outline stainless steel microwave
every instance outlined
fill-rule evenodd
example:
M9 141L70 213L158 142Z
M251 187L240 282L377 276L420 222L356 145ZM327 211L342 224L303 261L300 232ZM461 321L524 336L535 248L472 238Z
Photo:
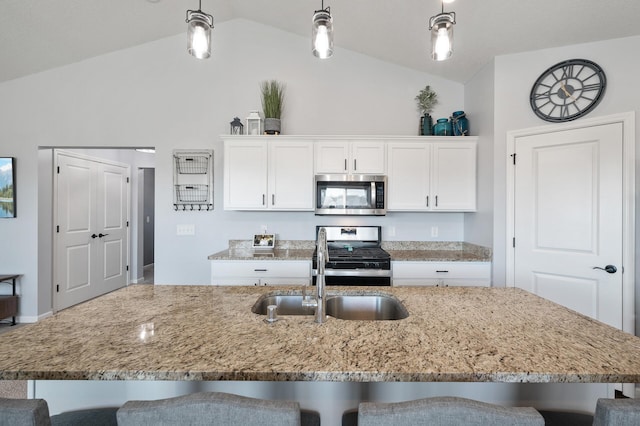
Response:
M380 175L341 175L316 175L315 180L316 194L315 198L316 202L315 215L386 215L386 189L387 177Z

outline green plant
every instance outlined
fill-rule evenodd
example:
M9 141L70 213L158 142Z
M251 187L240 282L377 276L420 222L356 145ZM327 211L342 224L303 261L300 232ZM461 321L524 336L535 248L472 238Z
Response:
M261 81L262 106L265 118L276 118L280 120L284 104L285 85L275 80Z
M415 98L417 102L418 109L422 115L429 114L431 113L434 107L438 103L437 95L430 87L428 84L424 89L421 90Z

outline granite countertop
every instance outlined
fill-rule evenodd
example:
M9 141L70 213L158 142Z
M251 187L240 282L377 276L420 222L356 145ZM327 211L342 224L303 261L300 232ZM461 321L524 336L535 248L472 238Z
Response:
M492 250L485 247L465 242L435 242L413 241L384 241L381 246L391 255L391 261L437 261L490 262L492 258ZM230 240L228 249L209 255L208 260L311 260L315 247L315 242L311 240L291 240L277 241L274 250L264 250L254 251L251 245L251 241L245 240Z
M444 287L407 287L376 289L330 288L329 294L368 292L390 294L402 301L411 315L407 319L396 321L348 321L329 318L325 324L315 324L311 316L288 316L273 324L264 323L264 317L251 312L251 307L261 295L275 292L300 293L300 287L241 287L132 285L60 312L54 316L0 335L0 379L138 380L230 380L375 382L380 381L513 382L640 382L640 339L593 320L519 289L511 288Z

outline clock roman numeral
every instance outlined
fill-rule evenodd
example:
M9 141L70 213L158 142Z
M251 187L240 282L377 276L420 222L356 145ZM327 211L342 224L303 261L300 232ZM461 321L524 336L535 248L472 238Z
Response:
M584 85L582 89L582 91L588 91L599 90L601 86L600 84L591 84L587 85Z
M565 80L569 78L573 77L574 66L572 65L566 65L568 66L564 66L562 71L562 79Z

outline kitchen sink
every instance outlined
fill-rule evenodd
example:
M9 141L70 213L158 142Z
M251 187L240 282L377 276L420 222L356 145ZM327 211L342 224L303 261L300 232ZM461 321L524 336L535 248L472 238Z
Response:
M302 305L303 295L262 295L252 307L252 312L257 314L266 315L268 310L267 307L270 305L277 305L277 315L313 315L315 311L315 308Z
M379 295L341 295L337 296L328 297L326 304L327 314L337 319L350 320L397 320L406 318L410 315L401 302L391 296Z
M400 320L408 317L409 313L401 302L392 296L388 295L328 295L326 303L326 311L328 315L338 319L349 320ZM314 315L315 308L302 306L303 295L271 295L262 295L252 307L252 312L257 314L266 315L268 305L277 305L277 315Z

